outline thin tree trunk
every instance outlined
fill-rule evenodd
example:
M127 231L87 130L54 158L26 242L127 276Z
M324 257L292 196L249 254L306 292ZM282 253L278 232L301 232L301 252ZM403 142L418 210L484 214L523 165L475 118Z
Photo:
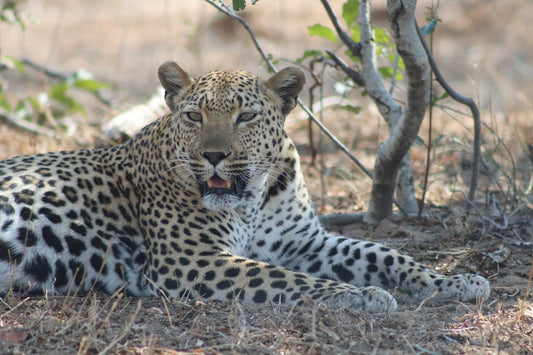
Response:
M385 88L376 61L376 51L374 43L373 32L370 20L370 11L369 0L361 0L359 11L359 21L361 42L357 43L343 30L328 0L321 1L339 37L353 55L360 58L362 63L361 73L346 65L332 52L327 53L340 69L352 79L354 83L364 88L374 102L388 126L390 135L402 115L402 107L393 100L392 96ZM415 197L414 181L410 165L410 158L407 154L403 159L397 181L396 192L397 204L403 212L409 215L418 215L418 204Z
M407 81L407 100L406 105L397 122L390 121L392 127L389 138L378 148L374 171L374 177L369 207L365 220L369 223L375 223L392 215L392 208L393 196L399 169L417 135L426 111L429 91L429 67L426 54L417 36L414 13L416 6L416 0L388 0L387 8L392 34L395 40L398 52L404 61ZM367 5L367 0L360 3L363 11ZM363 37L363 31L361 27L361 37ZM363 13L360 8L360 17Z

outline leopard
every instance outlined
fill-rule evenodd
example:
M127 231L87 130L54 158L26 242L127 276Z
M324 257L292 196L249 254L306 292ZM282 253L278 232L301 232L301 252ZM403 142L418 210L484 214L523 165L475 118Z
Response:
M285 119L296 105L305 81L305 74L295 66L286 68L265 79L243 70L215 70L196 77L191 76L172 60L159 66L158 76L165 93L164 100L170 111L146 126L128 141L110 147L53 152L14 157L0 162L0 291L60 293L100 291L109 294L121 293L133 297L155 296L202 301L221 301L299 305L309 301L336 309L348 308L379 312L394 311L398 304L392 293L397 290L417 300L427 299L467 301L488 299L490 292L489 281L477 274L443 275L384 244L330 233L322 226L305 183L297 149L285 130Z

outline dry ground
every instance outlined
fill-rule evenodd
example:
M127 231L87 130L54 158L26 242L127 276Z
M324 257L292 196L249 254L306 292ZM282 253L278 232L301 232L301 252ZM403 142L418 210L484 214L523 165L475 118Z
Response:
M472 140L470 118L437 110L433 136L445 135L433 152L424 218L397 218L372 228L360 223L332 227L336 232L382 242L411 255L443 273L478 272L491 280L492 296L483 304L465 304L458 302L414 302L401 293L396 295L400 302L398 312L376 314L347 310L334 311L312 303L296 308L273 305L255 306L214 302L205 304L150 298L137 299L98 294L38 297L8 295L0 299L0 354L85 354L108 353L131 354L227 353L244 354L380 354L533 353L533 298L528 292L533 251L532 203L525 193L532 169L524 145L533 143L533 115L531 106L533 45L530 34L533 24L528 18L532 4L528 0L448 2L442 5L440 30L435 41L437 57L454 86L480 99L484 114L484 153L493 180L486 178L476 199L478 210L466 215L461 191L467 191L462 178L469 173L460 167ZM109 109L89 96L80 96L89 111L88 117L70 117L64 122L76 122L75 134L64 134L60 141L32 135L0 123L0 157L93 145L101 123L129 105L146 100L156 88L155 68L164 60L175 59L196 74L215 68L240 67L263 75L264 69L243 30L220 17L204 2L110 0L83 4L73 0L50 0L28 3L27 13L32 17L25 32L0 24L0 53L20 58L24 57L63 73L84 67L114 87L105 93L115 104ZM320 213L364 212L371 184L346 158L325 142L323 161L310 162L306 118L296 111L286 126L300 149L307 180ZM302 0L289 2L261 0L248 18L269 53L294 60L305 49L316 48L325 44L306 35L305 26L326 21L319 5ZM325 111L324 120L369 168L377 145L386 136L385 128L378 123L374 107L360 98L364 112L354 118L335 110ZM30 69L23 74L12 71L2 73L12 99L37 92L48 85L48 80ZM426 152L419 145L411 152L419 197L426 163ZM489 200L501 202L506 221ZM381 22L380 1L376 1L376 19ZM419 4L421 21L428 1ZM419 136L427 138L427 123Z

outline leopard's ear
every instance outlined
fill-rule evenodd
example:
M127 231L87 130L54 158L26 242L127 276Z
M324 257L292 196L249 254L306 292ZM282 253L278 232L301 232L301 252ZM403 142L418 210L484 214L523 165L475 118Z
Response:
M275 92L281 100L281 109L283 114L286 115L295 107L297 98L305 83L305 76L303 72L296 67L287 67L275 74L267 81L266 86Z
M194 82L184 70L173 61L167 61L160 66L158 72L159 79L162 85L165 90L165 99L167 104L171 111L175 111L175 106L174 99L177 98L182 90L190 85Z

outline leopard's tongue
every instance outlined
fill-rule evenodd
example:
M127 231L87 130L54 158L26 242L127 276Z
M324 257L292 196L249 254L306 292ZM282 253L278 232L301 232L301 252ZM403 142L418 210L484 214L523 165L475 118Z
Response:
M209 188L227 188L227 189L231 188L231 182L223 179L218 176L219 175L215 175L209 179L207 183Z

